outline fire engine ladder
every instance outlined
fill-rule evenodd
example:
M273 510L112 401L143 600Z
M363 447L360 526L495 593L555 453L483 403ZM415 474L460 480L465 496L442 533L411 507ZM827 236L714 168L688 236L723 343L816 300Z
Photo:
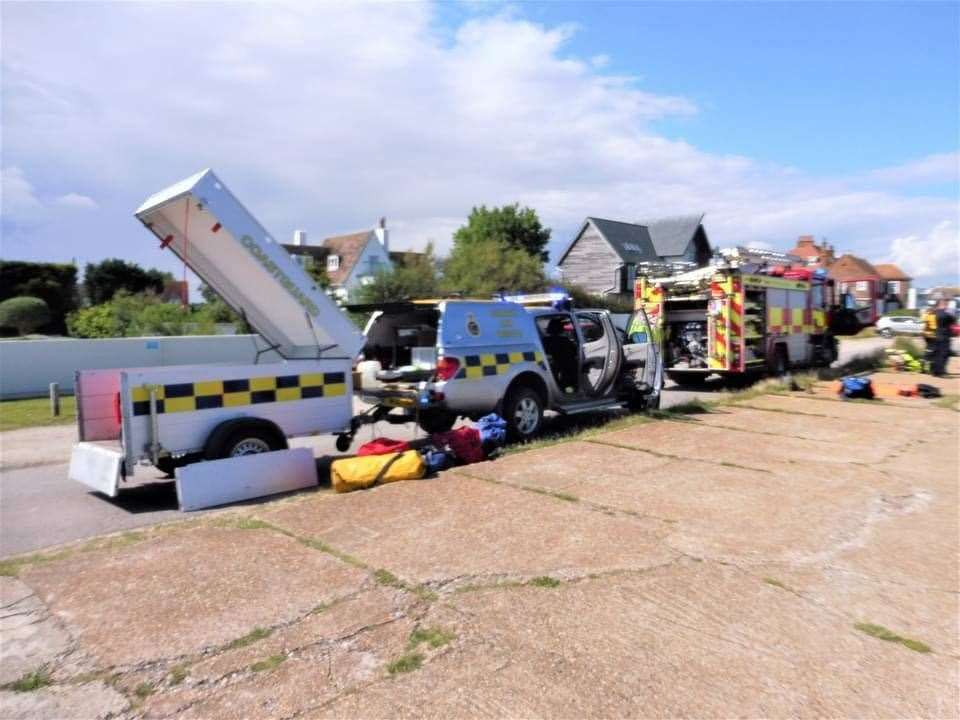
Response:
M751 268L758 268L771 265L782 265L787 266L801 264L803 260L797 256L777 251L740 246L733 248L726 248L719 251L720 257L731 267L741 268L749 272Z
M160 241L160 247L170 249L237 312L285 359L354 358L363 344L364 338L350 319L236 198L211 170L207 169L151 196L136 210L136 216Z

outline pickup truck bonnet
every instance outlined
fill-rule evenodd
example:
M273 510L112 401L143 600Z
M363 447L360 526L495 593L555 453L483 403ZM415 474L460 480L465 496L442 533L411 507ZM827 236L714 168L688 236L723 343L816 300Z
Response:
M210 286L286 359L355 357L363 345L363 336L329 296L319 287L226 187L211 170L207 169L149 197L135 213L136 217L206 283Z

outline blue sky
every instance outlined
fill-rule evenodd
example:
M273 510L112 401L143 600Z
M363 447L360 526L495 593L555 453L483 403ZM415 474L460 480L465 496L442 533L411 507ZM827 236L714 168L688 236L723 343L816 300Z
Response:
M958 3L775 3L271 4L72 4L2 3L3 258L93 261L114 255L171 270L177 266L131 218L142 198L204 167L213 167L274 234L282 238L302 227L312 239L371 226L386 214L396 248L420 248L430 239L443 251L472 205L520 202L536 208L555 234L551 249L557 255L587 214L626 220L672 213L705 212L708 232L718 246L751 243L787 249L799 233L825 236L841 250L900 264L923 284L957 280L960 21Z

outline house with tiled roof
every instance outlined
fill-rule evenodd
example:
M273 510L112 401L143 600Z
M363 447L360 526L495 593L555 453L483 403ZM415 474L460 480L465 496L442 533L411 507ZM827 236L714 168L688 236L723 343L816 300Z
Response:
M880 288L885 305L885 310L889 311L894 309L907 307L909 291L912 278L903 271L896 265L891 263L882 263L874 266L881 279Z
M857 305L865 309L861 322L872 323L884 312L882 297L881 277L875 266L863 258L848 253L843 255L830 265L828 269L828 277L834 280L840 293L847 293L855 300Z
M386 221L383 217L376 228L325 238L320 245L309 245L304 231L296 231L293 244L285 244L284 248L302 265L308 269L317 264L322 264L330 281L330 292L344 301L359 287L372 281L378 273L388 271L394 267L389 248L389 232L386 226Z
M825 241L820 244L815 242L814 236L810 235L802 235L798 239L794 248L788 251L788 254L801 258L803 262L807 267L824 268L828 267L835 261L834 248Z
M711 250L702 222L703 214L636 222L626 222L588 216L559 259L557 266L562 282L578 286L595 295L632 295L638 265L649 263L686 262L704 266L709 261Z

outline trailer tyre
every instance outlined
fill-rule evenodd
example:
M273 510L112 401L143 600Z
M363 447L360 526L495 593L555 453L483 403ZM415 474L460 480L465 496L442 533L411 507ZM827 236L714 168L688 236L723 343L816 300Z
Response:
M222 459L287 449L288 445L286 438L274 424L264 420L254 419L242 419L221 424L211 433L204 451L204 459L209 460Z

